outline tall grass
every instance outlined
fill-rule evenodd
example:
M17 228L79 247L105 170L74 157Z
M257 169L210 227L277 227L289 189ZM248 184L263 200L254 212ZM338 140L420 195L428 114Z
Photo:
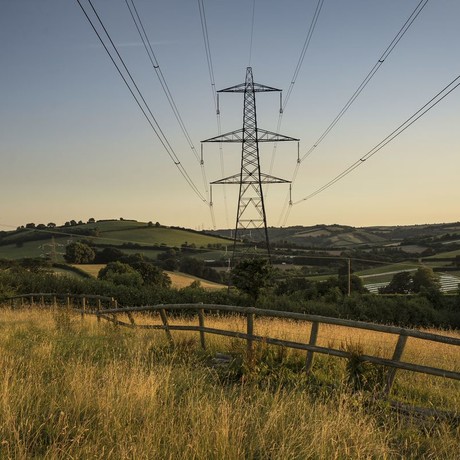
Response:
M331 459L456 458L460 449L460 428L451 422L434 419L418 419L395 414L384 404L372 402L363 392L352 392L345 382L345 365L341 360L319 357L315 360L313 377L308 378L300 372L303 354L259 345L255 366L249 369L239 357L244 349L244 343L219 337L209 339L209 352L200 352L196 335L178 333L175 337L177 345L171 350L162 332L123 329L89 318L83 320L69 312L0 310L0 458L24 459L37 458L56 459L87 458L122 459ZM427 391L453 411L459 408L458 388L443 387L446 397L438 395L439 378L432 384L407 377L402 373L396 389L403 394ZM264 327L281 336L309 335L298 323L280 321L260 321L256 333L263 333ZM211 359L216 351L224 351L235 355L235 361L227 367L219 367ZM226 322L238 323L238 318L215 318L211 326L226 328ZM325 331L322 340L347 340L336 331ZM362 346L374 346L369 338L362 338Z

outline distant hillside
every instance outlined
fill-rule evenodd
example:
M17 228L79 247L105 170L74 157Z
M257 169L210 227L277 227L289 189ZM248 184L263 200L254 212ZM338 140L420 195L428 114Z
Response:
M156 256L157 252L169 247L178 247L212 249L224 247L229 244L229 240L216 235L209 235L205 233L177 227L166 227L158 224L146 223L129 220L104 220L94 222L52 227L43 225L38 227L22 228L12 231L0 232L0 258L13 259L28 257L37 257L49 255L54 251L58 256L58 260L62 259L62 253L69 242L84 239L91 241L95 247L102 247L113 246L128 252L142 252L150 256Z
M427 248L436 247L441 251L443 245L446 251L457 249L449 245L460 245L460 222L453 223L400 226L388 226L356 227L340 225L328 225L320 224L312 226L295 226L283 228L269 228L269 237L272 245L296 247L314 249L358 249L390 247L399 247L404 251L411 254L423 253ZM231 235L232 230L222 229L210 233L227 237Z

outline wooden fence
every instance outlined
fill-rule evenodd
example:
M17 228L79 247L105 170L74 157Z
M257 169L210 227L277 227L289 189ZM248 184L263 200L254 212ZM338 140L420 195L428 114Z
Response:
M370 355L359 355L360 360L388 367L384 391L385 396L389 394L394 381L397 369L405 370L452 379L460 381L460 372L406 362L401 359L409 337L458 347L460 361L460 339L452 337L399 327L298 313L214 304L170 304L136 307L119 307L114 299L109 297L84 295L78 296L51 294L29 294L9 298L12 307L37 304L57 306L60 302L79 311L81 315L92 314L121 326L136 328L164 330L168 341L173 344L172 331L190 331L199 333L201 347L206 350L206 333L246 340L248 360L252 360L254 353L254 342L261 342L306 351L305 366L306 373L310 371L315 353L323 354L350 359L353 355L350 351L329 347L320 346L316 343L321 325L332 325L396 335L398 337L391 359ZM257 317L282 318L311 323L310 335L305 342L298 342L254 334L254 322ZM219 329L206 326L206 312L238 314L246 318L246 332ZM182 316L167 314L172 312L186 312L197 316L197 325L171 324L173 320ZM159 313L160 323L146 324L136 323L133 313ZM119 318L127 315L128 322Z

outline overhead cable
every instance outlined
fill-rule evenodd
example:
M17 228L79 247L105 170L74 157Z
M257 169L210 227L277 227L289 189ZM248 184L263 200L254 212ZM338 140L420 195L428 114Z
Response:
M217 122L218 135L222 135L221 119L215 82L211 51L204 4L203 0L197 0L199 9L201 25L208 69L214 106ZM222 177L225 177L224 159L222 143L219 143L219 152L221 172ZM223 188L225 212L227 227L229 227L228 208L227 201L226 188L224 184Z
M112 54L97 28L82 4L80 0L77 0L80 7L104 48L125 84L138 105L147 121L158 138L171 159L192 190L205 203L207 200L197 187L180 161L178 157L161 128L126 65L111 37L94 7L91 0L87 1L109 41L124 69L127 75L125 76L120 65L116 62L116 58Z
M302 156L300 161L302 161L310 155L324 139L334 127L364 89L387 58L402 38L412 24L426 5L429 0L421 0L416 7L410 16L401 28L390 44L367 75L347 102L327 128L305 154Z
M401 134L446 97L460 85L460 75L459 75L432 98L416 112L412 116L407 119L386 137L359 159L326 184L321 187L314 192L304 198L292 203L295 205L312 198L327 189L357 168Z
M201 168L202 178L205 192L207 197L207 201L210 202L208 184L203 158L202 160L198 154L191 138L181 116L170 90L152 46L145 29L140 16L133 0L125 0L126 4L148 56L152 66L160 82L162 89L166 96L171 108L188 144ZM214 217L211 204L210 203L211 213L211 217L214 227Z
M421 12L428 2L428 0L421 0L419 2L409 17L372 68L347 102L342 108L337 115L317 140L302 157L298 159L291 179L292 185L296 180L299 170L301 164L318 146L331 131L342 117L348 110L364 89L405 34L409 28ZM292 203L288 201L288 197L286 197L285 203L280 217L279 222L283 221L282 225L285 226L291 210Z
M277 127L275 132L279 132L281 127L282 119L293 89L302 66L305 56L310 44L323 4L325 0L318 0L318 2L304 42L303 46L290 83L279 112ZM277 148L277 143L274 143L270 165L269 174L272 174Z

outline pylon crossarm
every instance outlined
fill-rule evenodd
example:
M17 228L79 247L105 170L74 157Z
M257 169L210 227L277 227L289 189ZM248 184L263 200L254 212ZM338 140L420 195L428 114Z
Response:
M257 132L258 136L258 142L272 142L293 141L299 141L299 139L287 136L269 131L259 128L258 128Z
M240 184L241 176L241 174L239 173L228 177L211 182L212 185L217 184L215 185L226 184Z
M259 182L258 178L255 175L249 178L246 178L240 181L241 177L239 173L226 178L218 180L211 182L212 185L233 184L258 184ZM265 184L270 183L291 183L291 181L261 173L261 183Z
M239 129L234 131L230 132L217 136L201 141L202 142L236 142L241 143L243 140L243 129Z
M257 142L272 142L295 141L299 141L299 139L262 129L258 127L257 132ZM217 136L201 141L202 142L230 142L239 143L243 142L243 129L239 129ZM251 140L256 141L255 135L248 137L250 138L246 137L245 141Z
M282 90L280 89L256 83L253 83L253 89L245 83L240 84L217 91L219 93L226 92L239 93L243 93L248 91L255 92L281 92Z

